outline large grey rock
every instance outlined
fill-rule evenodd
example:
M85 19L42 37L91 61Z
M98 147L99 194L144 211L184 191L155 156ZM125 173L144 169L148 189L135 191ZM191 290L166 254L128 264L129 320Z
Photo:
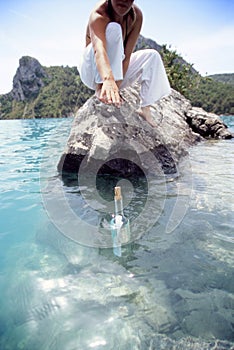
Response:
M171 95L162 99L156 104L152 106L152 114L158 126L154 128L138 115L136 111L139 106L139 88L137 85L122 91L124 102L121 108L103 104L94 96L90 98L76 114L66 147L58 165L59 171L77 172L82 164L82 169L88 173L94 172L126 175L154 172L175 173L177 165L181 158L186 155L190 146L203 139L203 128L199 131L199 127L194 131L190 126L197 110L192 107L189 101L179 93L173 90ZM232 137L220 119L218 134L212 131L211 137ZM199 109L199 114L209 121L213 116ZM217 123L217 115L213 122Z
M232 135L227 128L227 127L221 120L218 116L213 113L209 113L205 112L202 108L198 108L194 107L188 111L187 114L187 120L194 132L198 133L202 136L206 138L210 138L227 139L232 138Z

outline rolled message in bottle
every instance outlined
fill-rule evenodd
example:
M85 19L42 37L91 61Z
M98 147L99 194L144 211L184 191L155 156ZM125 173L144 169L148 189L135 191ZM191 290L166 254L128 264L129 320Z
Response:
M114 214L112 221L111 219L111 229L113 244L113 248L114 254L120 257L122 255L121 246L122 244L126 244L129 242L130 238L130 228L129 221L125 216L123 210L123 201L121 191L121 187L115 187L114 190L115 216Z

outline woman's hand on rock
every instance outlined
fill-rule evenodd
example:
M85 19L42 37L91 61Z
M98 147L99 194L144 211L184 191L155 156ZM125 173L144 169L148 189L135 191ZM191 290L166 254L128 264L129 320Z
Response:
M113 104L118 107L120 107L121 103L121 99L119 94L119 90L117 85L115 81L111 79L112 80L108 79L106 81L105 79L102 85L100 94L99 98L103 103L108 104Z

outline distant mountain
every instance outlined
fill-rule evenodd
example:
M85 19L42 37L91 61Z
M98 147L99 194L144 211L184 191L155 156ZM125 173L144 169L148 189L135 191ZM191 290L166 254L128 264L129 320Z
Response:
M213 112L222 115L234 115L234 73L225 73L223 74L218 74L210 75L206 77L201 77L198 81L197 87L193 88L189 93L187 97L189 98L194 106L202 107L204 109L209 112Z
M208 77L218 82L220 82L228 84L234 85L234 73L225 73L223 74L219 74L209 75Z
M65 117L76 114L76 112L94 92L88 88L81 82L77 67L59 66L45 67L40 64L37 59L27 56L23 56L19 61L19 66L13 79L13 88L8 94L0 95L0 119L40 118L43 117ZM209 112L214 112L218 114L234 114L234 88L233 84L215 81L214 76L208 78L204 78L194 69L192 64L187 63L183 58L174 51L167 48L166 45L158 45L155 41L140 36L136 46L136 50L147 48L153 48L160 52L162 57L171 86L191 100L192 105L202 107ZM233 80L234 74L228 75L228 82L231 75ZM227 78L225 73L221 79Z
M162 50L163 46L158 44L153 40L148 38L143 37L145 36L140 35L137 42L135 49L135 51L140 50L146 48L151 48L156 50L160 52Z
M86 87L81 81L76 67L66 67L60 66L44 67L34 58L28 56L24 56L19 61L19 66L13 80L13 88L10 93L0 96L0 119L36 118L47 117L66 117L74 114L81 105L94 93Z

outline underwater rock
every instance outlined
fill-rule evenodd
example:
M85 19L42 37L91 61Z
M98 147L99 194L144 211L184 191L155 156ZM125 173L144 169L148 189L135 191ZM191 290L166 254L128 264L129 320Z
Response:
M204 135L203 126L194 128L191 120L196 119L196 113L201 114L201 110L197 111L186 98L173 89L171 95L162 99L151 107L153 118L158 126L154 128L136 113L139 106L139 87L136 83L134 87L127 88L121 92L124 101L120 108L102 103L93 95L79 110L75 117L66 147L58 165L59 171L68 172L80 172L81 165L84 174L88 173L109 174L125 176L160 173L171 174L177 172L177 165L181 158L187 154L190 146L203 139ZM225 137L229 135L225 125L220 121L219 127L210 127L212 131L211 137ZM210 115L203 111L203 116L207 115L210 124ZM216 117L213 124L217 125Z

